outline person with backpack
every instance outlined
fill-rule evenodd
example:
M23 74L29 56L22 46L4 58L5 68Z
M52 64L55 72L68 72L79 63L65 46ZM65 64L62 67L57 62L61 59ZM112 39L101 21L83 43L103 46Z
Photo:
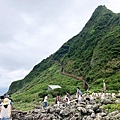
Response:
M76 95L77 93L77 98L79 98L79 96L82 96L82 93L79 87L77 87L77 91Z
M82 102L82 93L79 87L77 87L77 91L76 96L78 100L78 103Z

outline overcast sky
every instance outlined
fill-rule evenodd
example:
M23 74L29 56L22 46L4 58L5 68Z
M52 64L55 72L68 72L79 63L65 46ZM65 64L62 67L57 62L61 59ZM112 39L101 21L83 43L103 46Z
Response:
M116 13L120 13L120 0L0 0L0 96L7 91L9 86L12 82L17 80L22 79L31 71L34 66L47 57L55 52L66 42L72 37L79 33L82 29L91 16L95 9L100 5L105 5L109 9Z

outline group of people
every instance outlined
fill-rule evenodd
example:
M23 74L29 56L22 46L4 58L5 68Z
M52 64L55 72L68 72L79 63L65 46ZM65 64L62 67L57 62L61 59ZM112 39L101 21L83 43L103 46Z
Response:
M59 93L56 97L56 102L55 102L59 108L61 100L62 102L66 102L68 106L70 103L70 95L67 91L66 94L64 98L63 99L62 101L61 97Z
M79 87L77 87L76 96L78 103L82 102L83 96L82 97L82 92ZM67 91L66 94L63 100L63 102L66 102L69 106L70 102L70 95ZM55 102L57 105L58 107L60 105L60 101L62 101L61 98L60 94L58 92L58 95L56 97L56 101ZM47 107L48 103L47 99L48 99L47 95L44 97L43 108ZM103 92L107 91L106 90L106 87L105 80L103 80ZM91 102L92 101L94 100L94 99L92 95L90 97ZM90 99L88 98L86 97L86 99Z
M0 120L12 120L12 99L8 96L10 95L5 94L4 96L1 96L0 101ZM66 94L64 98L62 99L61 99L61 95L58 93L56 97L55 103L56 103L59 108L60 105L61 100L63 102L66 102L68 106L69 104L70 106L70 95L67 91ZM48 105L48 97L46 94L43 100L43 108L46 108ZM78 88L77 87L76 97L78 98L78 102L79 102L81 97L82 97L82 93L80 89Z
M61 96L59 92L56 97L55 104L59 107L60 106L60 102L64 102L68 104L66 105L70 105L70 95L67 91L65 95L66 96L62 99L61 100ZM82 93L79 87L77 89L76 96L78 100L78 102L80 102L82 97ZM46 108L48 105L48 96L46 95L43 100L43 108Z
M5 94L4 96L1 96L0 101L0 120L12 120L12 99L8 96L10 95Z
M44 95L46 96L43 98L43 104L42 108L46 108L48 105L48 95ZM66 94L63 100L63 102L67 102L68 105L70 102L70 95L67 91ZM61 96L59 92L56 97L55 104L57 104L57 106L60 106L61 98Z

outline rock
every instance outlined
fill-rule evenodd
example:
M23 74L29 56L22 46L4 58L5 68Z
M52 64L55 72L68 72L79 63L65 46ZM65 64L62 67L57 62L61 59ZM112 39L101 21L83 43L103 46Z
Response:
M100 104L96 104L94 105L93 106L93 111L96 111L98 108L99 110Z
M87 112L86 108L82 107L78 107L77 110L83 115L87 114Z
M26 115L25 118L25 120L33 120L33 116L31 115Z
M120 113L119 113L115 115L115 118L120 119Z
M59 114L61 110L60 108L56 108L55 111L55 112Z
M55 111L55 109L51 107L50 107L47 109L47 113L54 113Z
M86 109L91 109L93 105L92 105L88 104L90 105L86 105Z
M109 99L105 99L107 98L103 99L102 100L100 104L98 99L96 104L96 101L95 104L91 103L90 102L86 104L86 101L78 103L77 104L76 100L72 100L72 102L69 106L64 103L60 103L60 106L53 105L49 106L44 109L37 106L31 111L27 112L23 112L15 110L12 111L13 120L111 120L120 119L120 111L116 110L116 111L110 113L106 110L102 111L101 109L101 105L104 104L112 103L113 102ZM89 101L88 99L87 101Z
M103 117L107 115L106 113L102 112L101 115Z
M90 114L95 112L91 109L88 109L88 113L90 113Z
M70 120L76 120L76 117L74 115L71 119L70 117Z
M99 112L97 115L96 113L96 120L102 120L102 118Z
M120 99L118 99L114 102L117 104L120 104Z
M119 113L118 109L117 111L112 112L107 115L109 116L114 116L118 114Z
M115 96L117 97L115 98L120 98L120 94L119 94Z
M70 109L66 108L61 112L60 111L61 114L59 115L66 117L68 117L71 113Z
M95 119L90 117L92 116L87 116L86 120L93 120Z
M95 118L96 115L94 114L96 113L92 113L91 116L91 118Z
M102 99L101 102L103 104L112 104L113 102L109 99Z

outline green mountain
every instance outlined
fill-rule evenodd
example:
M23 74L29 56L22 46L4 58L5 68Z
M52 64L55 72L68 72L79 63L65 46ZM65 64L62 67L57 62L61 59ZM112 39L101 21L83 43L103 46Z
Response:
M85 25L81 32L79 33L62 45L60 49L51 55L47 58L43 60L38 64L34 66L33 70L22 80L15 81L10 85L8 93L12 94L16 102L21 100L27 102L35 101L35 98L42 97L46 94L50 94L53 98L57 93L58 91L64 94L67 90L70 94L74 94L76 91L76 87L80 87L84 93L88 89L95 92L102 91L103 85L102 81L105 79L107 87L107 91L118 91L120 88L120 32L120 13L116 14L109 10L104 6L98 6L95 10L91 17ZM48 91L46 87L50 84L59 84L62 88L61 90L56 90Z

